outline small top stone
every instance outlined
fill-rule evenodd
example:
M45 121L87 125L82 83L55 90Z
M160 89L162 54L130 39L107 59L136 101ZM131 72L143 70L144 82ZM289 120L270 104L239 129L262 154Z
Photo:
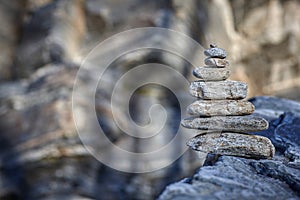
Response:
M214 58L222 58L222 59L226 58L227 54L225 50L221 48L216 47L216 45L211 44L210 47L212 47L204 51L204 54L209 57Z

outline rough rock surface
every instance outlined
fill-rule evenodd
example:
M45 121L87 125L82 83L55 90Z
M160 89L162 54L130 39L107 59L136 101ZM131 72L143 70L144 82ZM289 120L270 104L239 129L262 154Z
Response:
M195 25L198 18L195 14L202 7L194 0L187 2L128 0L107 1L89 0L13 0L9 1L3 0L0 4L1 27L0 32L0 45L2 49L0 59L0 81L7 79L11 82L0 82L0 199L147 199L154 199L166 184L195 169L204 160L194 159L197 155L191 152L168 167L153 173L137 174L122 173L103 165L92 157L81 144L73 123L71 101L74 78L82 59L100 42L113 35L132 28L153 26L170 28L189 35L201 29ZM88 98L84 94L88 89L88 83L95 79L93 70L85 73L80 83L84 89L82 95L82 106L89 104L89 99L96 98L97 103L95 109L98 118L109 139L121 145L124 149L136 151L155 150L172 138L180 123L180 111L173 95L162 89L154 94L147 89L141 94L137 94L132 102L134 121L147 124L149 117L147 110L153 103L163 105L169 116L160 138L152 142L134 139L121 132L112 119L109 97L114 85L123 73L134 67L136 63L160 62L176 68L183 74L188 67L183 59L173 56L165 56L155 50L145 54L143 50L127 54L107 70L107 75L96 97ZM179 51L185 53L190 46L183 41L167 36L160 37L147 37L148 42L176 43ZM157 74L155 78L162 80L175 78L164 74ZM129 117L124 121L121 111L118 115L125 126L130 123ZM121 104L116 110L125 110L125 101L120 97ZM139 41L144 39L132 36L129 41ZM110 54L116 48L109 48L106 53ZM97 142L94 138L90 138L91 144ZM121 48L129 47L125 42ZM174 145L174 149L178 151L178 146ZM178 177L172 175L175 170ZM27 4L19 7L19 3ZM174 16L174 12L182 14ZM129 92L127 87L123 92ZM186 23L190 19L193 23Z
M16 0L12 0L8 1L0 1L0 25L1 23L0 30L0 47L1 51L0 56L0 81L6 81L12 79L12 74L15 55L15 51L17 47L20 34L20 30L22 23L20 19L22 16L22 10L24 6L24 1Z
M193 75L198 78L202 79L206 81L213 81L224 80L228 78L229 78L230 74L230 70L227 68L220 68L220 69L204 67L198 67L193 70Z
M268 127L268 123L264 118L251 115L247 115L243 116L223 116L201 117L192 117L184 119L181 123L184 127L193 129L206 130L220 130L227 131L242 132L240 133L247 132L253 132L267 129Z
M178 175L177 179L203 162L203 160L195 159L196 154L187 154L170 166L152 173L143 174L123 173L105 166L95 159L85 148L79 138L74 124L71 100L74 81L79 66L62 64L58 65L51 64L40 68L28 79L0 85L0 199L116 199L154 199L167 183L175 180L176 176L170 176L174 171ZM166 122L166 128L162 130L161 137L151 140L137 140L136 138L123 136L112 118L110 99L112 88L116 80L108 72L107 79L102 81L103 87L97 88L95 99L95 109L99 122L109 139L129 151L152 150L158 149L164 143L169 142L170 130L175 130L174 124L180 124L180 117L168 101L175 97L166 95L163 103L169 116ZM73 108L86 110L86 106L90 104L91 97L85 93L96 78L93 72L84 70L77 80L81 86L80 100L81 104ZM135 114L139 120L148 119L148 112L141 111L157 102L156 96L135 95L132 100ZM122 124L130 126L130 120L122 114L122 107L120 103L117 107L117 114ZM90 149L100 141L91 136L87 145ZM178 145L174 145L174 150L178 149ZM143 91L149 93L150 88Z
M195 81L191 83L190 88L190 94L193 96L198 97L202 99L242 99L246 98L247 94L247 84L242 82L226 80L227 81L217 82L213 82Z
M208 17L210 22L208 28L208 32L211 38L214 38L214 42L228 51L228 54L232 56L231 61L233 71L231 78L234 79L246 80L249 85L249 96L265 94L270 95L279 94L283 97L287 97L299 100L300 98L299 86L300 80L300 71L296 70L300 62L299 58L300 46L300 29L295 27L299 27L300 15L298 11L300 7L300 2L296 0L283 1L279 0L260 0L256 1L224 0L214 0L208 2Z
M215 48L211 48L204 51L204 54L209 57L214 58L226 58L227 56L227 54L225 50L221 48L219 48L213 47Z
M130 175L107 169L105 166L93 167L100 164L93 159L80 159L86 155L81 147L75 145L70 137L60 133L70 132L71 128L66 124L71 119L68 110L68 92L72 85L61 86L60 74L65 82L73 81L66 78L69 71L65 73L56 72L61 66L54 67L35 80L14 80L23 77L30 77L46 63L61 62L79 62L98 43L112 35L132 28L153 26L170 28L192 36L203 45L207 44L207 39L213 38L216 43L228 50L232 58L233 79L246 80L250 89L250 96L265 93L272 94L277 93L300 99L299 84L300 71L298 67L300 62L300 31L299 27L300 17L300 2L296 0L283 1L277 0L260 0L256 1L224 0L203 1L119 0L110 1L94 0L77 1L63 0L0 0L1 32L0 44L1 52L0 61L1 97L0 110L2 123L0 153L11 152L16 156L2 157L1 162L5 164L0 171L0 199L31 199L35 192L48 193L39 199L152 199L169 180L183 175L177 170L193 169L200 159L190 159L153 175ZM297 129L292 123L300 123L294 111L297 107L286 101L285 105L280 105L293 112L286 113L270 126L270 132L262 132L274 136L275 127L282 122L282 126L276 132L272 141L279 146L291 160L296 159L295 146L300 140L292 138L297 136ZM113 139L118 139L118 129L110 123L106 99L102 97L96 111L101 113ZM186 68L186 63L178 62L178 57L160 56L164 59L151 56L141 62L155 59L179 68ZM177 43L181 52L193 52L196 59L199 54L175 38L163 38L164 43ZM263 110L261 113L275 119L284 112ZM296 128L291 137L279 140L285 136L283 131L290 128ZM17 158L26 162L11 163ZM34 174L39 182L30 181ZM132 55L134 62L142 60ZM178 115L170 105L173 115ZM126 66L133 66L132 62L128 62ZM279 176L286 179L284 172ZM179 124L178 120L170 125ZM46 86L52 80L52 86ZM75 159L67 159L68 155ZM57 129L62 132L52 132ZM52 74L59 74L55 78ZM167 180L160 177L169 177ZM51 145L47 145L51 139ZM2 82L8 80L12 82Z
M11 80L11 71L18 72L22 68L21 74L29 74L46 63L54 56L54 60L61 59L71 60L67 55L74 55L74 51L79 44L81 51L79 57L86 55L85 53L103 39L115 33L132 28L153 26L170 28L193 36L195 40L206 46L213 39L215 43L227 50L232 64L232 79L247 80L249 86L249 92L250 96L263 94L287 96L296 99L300 99L299 84L300 71L296 69L300 62L298 58L300 51L300 31L299 27L300 15L300 2L296 0L283 1L277 0L262 0L254 1L227 0L201 1L193 0L183 3L179 1L161 1L157 0L146 2L139 0L118 0L112 1L86 0L82 9L84 16L69 4L66 8L56 2L71 2L63 0L4 0L0 2L1 21L2 25L0 29L1 34L0 45L2 52L0 58L1 80ZM85 36L82 47L80 43L80 24L86 20ZM173 43L180 43L179 48L190 51L189 47L181 44L176 38L167 38ZM58 45L52 45L55 39L55 35L63 38ZM10 69L14 67L15 55L20 58L17 69ZM56 25L61 22L67 26L61 26L65 31L58 30ZM65 33L70 33L70 38L65 37ZM27 32L31 26L33 34ZM64 55L56 57L62 52L64 50ZM58 21L54 18L53 14L57 15ZM29 62L23 66L22 61ZM75 5L78 1L70 1ZM48 36L50 40L42 40ZM58 7L53 11L53 5ZM80 59L71 58L72 61ZM53 18L57 23L52 23ZM75 42L69 40L75 38ZM74 12L76 17L72 17ZM22 55L17 55L19 51Z
M81 44L83 40L85 29L85 18L83 1L79 0L70 1L66 0L59 0L42 6L35 9L32 16L30 18L28 23L24 28L20 43L17 50L15 77L28 77L38 68L42 66L53 62L56 63L61 63L66 61L71 62L69 61L76 62L79 56Z
M215 200L224 199L242 199L246 200L259 199L279 199L300 199L297 196L297 190L291 188L292 183L298 181L299 185L299 169L294 169L286 166L280 162L276 161L259 161L227 156L223 156L212 166L207 166L200 168L198 172L191 178L185 179L180 182L168 186L164 192L159 198L159 200L200 200L211 199ZM290 177L290 181L288 182L282 178L285 174Z
M206 58L204 61L205 64L211 67L228 67L229 65L229 61L225 59L215 58Z
M223 115L241 115L252 114L254 111L254 105L250 102L243 100L212 100L210 101L198 100L189 105L187 109L187 112L192 115L208 116Z
M300 199L300 147L300 136L299 132L300 126L300 103L293 101L272 97L257 97L250 100L256 106L255 114L266 118L269 122L270 126L267 130L255 133L270 138L276 149L276 154L272 160L257 160L225 156L218 157L211 154L207 157L207 162L190 178L183 179L182 181L169 185L160 196L159 200L177 199L175 200L206 199L267 199L271 200L278 199Z
M272 142L276 148L290 160L290 164L296 165L300 166L300 136L299 132L300 124L300 103L290 100L273 97L261 97L259 98L254 98L250 100L258 109L258 110L254 112L258 115L262 116L270 122L267 130L256 133L256 134L268 137Z
M247 134L240 134L224 132L213 132L205 134L201 134L191 139L186 144L193 149L199 151L223 155L227 155L245 157L257 159L264 159L268 158L269 159L273 157L275 153L274 147L269 139L265 137Z

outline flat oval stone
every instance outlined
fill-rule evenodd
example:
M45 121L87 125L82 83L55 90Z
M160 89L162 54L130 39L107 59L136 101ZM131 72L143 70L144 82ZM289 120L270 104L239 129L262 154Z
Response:
M244 133L251 132L256 132L268 129L269 124L266 120L260 117L255 116L251 115L247 115L243 116L223 116L201 117L192 117L185 119L181 121L181 125L184 127L192 129L207 130L215 130L225 131L244 132Z
M271 142L268 138L261 136L244 134L225 132L223 133L210 133L198 135L188 141L187 144L188 146L197 151L208 153L212 153L221 155L236 156L249 158L260 159L270 159L274 156L275 152L275 148Z
M226 80L230 75L230 69L226 68L210 68L202 67L198 67L193 70L193 75L198 78L208 81L213 81Z
M225 50L224 49L215 47L216 48L210 48L204 51L204 54L209 57L216 58L226 58L227 54Z
M195 81L190 84L190 88L189 91L191 95L202 99L211 99L218 100L231 99L235 99L237 100L246 98L247 94L247 84L242 82L236 81L227 80L225 81L210 82L200 81Z
M187 112L192 115L207 116L216 116L221 115L219 116L238 115L248 115L253 113L255 108L253 104L250 102L242 100L198 100L189 105L187 109Z
M207 66L214 67L228 67L229 65L229 61L225 59L215 58L206 58L204 61L204 62Z

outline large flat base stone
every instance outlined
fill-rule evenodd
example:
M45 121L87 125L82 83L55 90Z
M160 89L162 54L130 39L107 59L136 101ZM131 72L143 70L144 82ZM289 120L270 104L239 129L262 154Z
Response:
M271 142L268 138L262 136L243 134L226 132L224 133L215 133L201 134L189 140L187 143L188 146L195 150L204 152L217 154L244 157L258 159L271 159L274 155L275 149Z

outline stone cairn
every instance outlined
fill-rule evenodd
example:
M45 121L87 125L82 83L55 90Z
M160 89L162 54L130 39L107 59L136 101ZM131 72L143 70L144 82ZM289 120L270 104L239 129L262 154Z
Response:
M237 81L227 80L230 75L229 62L225 59L227 55L226 51L214 45L210 45L210 48L203 52L207 56L204 67L198 67L193 70L193 75L201 80L191 82L190 89L190 94L198 99L186 109L192 117L182 120L181 125L187 128L199 130L199 134L188 141L186 145L197 151L222 155L228 155L235 156L258 159L271 159L274 155L275 149L270 140L266 137L250 134L248 132L255 132L264 130L268 128L268 122L264 119L253 114L255 108L253 104L245 100L247 93L247 84L242 82Z

